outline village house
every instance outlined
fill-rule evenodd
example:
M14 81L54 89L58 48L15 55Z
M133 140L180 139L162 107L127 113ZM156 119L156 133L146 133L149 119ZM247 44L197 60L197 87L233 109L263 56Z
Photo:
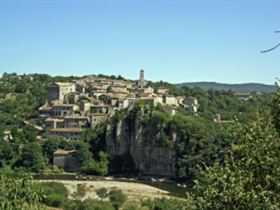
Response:
M107 119L108 115L109 114L96 113L95 114L91 114L90 117L90 121L92 129L93 128L100 123Z
M215 119L214 117L214 122L222 124L230 124L234 123L234 120L223 120L220 114L216 114Z
M73 83L67 83L57 82L48 86L48 104L50 104L54 101L58 100L59 101L63 101L66 94L73 92L75 92L75 84Z
M80 110L84 112L85 115L86 113L86 112L90 111L91 103L90 101L86 100L82 100L79 102L79 106Z
M168 89L167 89L163 87L159 87L156 92L157 94L164 95L168 94Z
M59 123L61 123L65 120L64 119L58 118L47 118L45 121L44 126L45 130L48 130L53 129L59 127Z
M110 106L101 104L99 105L91 105L90 109L90 113L98 113L107 114L109 111L109 107Z
M86 83L82 82L77 82L76 85L76 91L80 93L86 93L86 85L87 87Z
M237 92L233 94L235 95L234 96L241 100L247 101L248 100L253 97L252 96L250 93L241 93Z
M162 99L163 104L169 105L178 106L178 102L176 97L172 95L164 95L163 94Z
M13 140L13 137L10 130L5 130L3 133L3 137L4 141L7 141L8 142Z
M120 99L122 100L118 100L118 108L120 109L124 109L128 107L129 106L129 102L128 99Z
M76 111L80 110L79 109L79 106L75 104L56 104L52 106L52 116L59 117L74 115Z
M186 108L190 108L193 114L196 114L198 110L198 109L200 106L197 99L193 97L186 97L188 98L184 98L182 102L184 107Z
M38 112L38 118L45 119L51 116L52 114L52 107L44 105L44 106L39 107Z
M89 117L85 116L67 116L64 118L63 125L62 123L61 128L89 128L90 126L90 121Z
M69 93L66 95L64 100L66 104L75 104L79 101L80 97L80 93L76 92L71 92L73 93Z
M125 84L123 85L124 84L120 84L116 85L116 84L112 86L111 85L110 92L117 93L129 93L129 92Z
M148 87L143 88L139 89L141 88L137 89L137 92L141 92L149 94L154 93L154 89L153 88L148 86Z
M58 167L59 168L60 168L67 172L75 172L79 171L80 165L76 156L76 150L66 150L58 149L60 150L56 150L53 154L53 165Z

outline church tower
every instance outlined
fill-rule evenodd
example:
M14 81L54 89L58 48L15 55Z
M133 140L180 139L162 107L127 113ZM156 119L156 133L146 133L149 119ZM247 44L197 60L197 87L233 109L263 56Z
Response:
M144 76L144 71L142 68L140 71L140 77L138 83L139 88L142 88L140 89L145 88L143 87L147 84L146 83Z

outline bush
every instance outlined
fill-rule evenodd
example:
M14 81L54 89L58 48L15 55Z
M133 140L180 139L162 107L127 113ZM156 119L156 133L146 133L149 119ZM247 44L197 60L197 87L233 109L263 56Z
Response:
M80 206L78 209L79 210L114 210L114 209L110 203L106 202L97 201L91 200L85 200Z
M108 196L107 189L105 188L101 188L96 190L96 195L97 193L98 197L102 199L102 200Z
M93 160L89 160L84 162L81 168L81 171L87 174L96 175L101 175L103 176L108 174L108 164L109 166L108 154L105 154L107 153L101 151L100 153L99 151L99 161Z
M127 199L125 195L123 194L121 190L117 189L114 189L110 191L109 194L109 198L114 208L118 210L126 200Z
M157 199L144 201L142 205L146 207L150 210L185 210L190 209L188 205L187 206L187 202L175 199L171 199L161 198L162 199Z
M62 195L58 194L49 194L51 195L47 195L43 200L44 203L49 206L54 207L62 207L65 202L66 202L67 198Z
M65 210L114 210L114 209L110 203L106 202L104 202L92 200L78 201L80 200L72 201L70 200L63 206Z
M82 199L86 194L86 185L84 184L78 184L77 187L77 192L75 194L76 199Z
M64 196L62 197L67 197L68 195L68 191L64 184L56 182L45 182L43 183L36 183L34 186L35 189L41 189L44 193L44 194L48 195L53 194L58 194Z
M68 194L67 188L61 183L53 182L47 182L43 183L37 183L34 185L34 189L39 190L41 190L45 196L43 199L43 203L49 206L56 207L62 207L66 200L67 200Z

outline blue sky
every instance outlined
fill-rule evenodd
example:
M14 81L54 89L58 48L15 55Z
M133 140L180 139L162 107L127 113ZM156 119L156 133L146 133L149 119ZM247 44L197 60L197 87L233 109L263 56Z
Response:
M138 78L138 72L142 67L145 71L146 78L155 81L163 80L174 83L196 81L212 81L228 83L258 82L272 84L276 81L274 77L280 77L280 49L262 55L260 51L271 47L280 42L280 34L272 33L280 28L280 0L135 0L11 0L0 0L0 75L4 72L31 73L45 73L53 75L79 75L96 74L121 75L130 79Z

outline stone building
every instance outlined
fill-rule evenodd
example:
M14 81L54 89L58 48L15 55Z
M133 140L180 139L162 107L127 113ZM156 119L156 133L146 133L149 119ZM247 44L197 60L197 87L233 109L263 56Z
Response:
M38 118L45 119L51 116L52 114L52 107L46 106L41 106L40 108L39 106L38 113Z
M49 130L52 129L57 128L59 127L59 123L63 123L64 120L63 119L53 118L48 118L46 119L44 124L45 130Z
M183 103L184 107L190 108L193 114L196 114L200 106L197 99L193 97L186 97L188 98L184 98Z
M49 104L53 103L51 102L56 100L63 101L66 94L73 92L75 92L75 84L73 83L67 83L57 82L48 86L48 102Z
M75 114L75 112L79 110L79 106L75 104L56 104L52 106L52 116L59 117L70 116Z
M167 89L163 87L159 87L157 90L157 93L161 95L166 94L168 94L168 89Z
M147 82L144 77L144 71L142 68L140 71L140 76L138 81L137 82L138 88L143 89L147 84Z
M172 95L165 95L161 98L163 98L163 103L167 105L169 105L178 106L178 102L176 97Z
M107 105L103 105L99 104L101 105L91 105L90 112L91 113L98 113L107 114L109 112L109 108L111 108Z
M90 127L90 122L89 117L83 116L67 116L63 118L47 118L45 121L45 130L48 130L58 128L86 128Z
M114 85L110 88L110 92L117 93L129 93L128 89L127 89L126 85L116 84L118 85Z
M84 112L84 114L89 111L91 106L91 102L87 100L82 100L79 102L79 106L80 110Z
M96 113L95 114L91 114L90 119L92 129L93 128L97 125L103 121L107 119L108 115L109 114Z
M234 96L238 98L239 100L243 100L246 101L250 99L251 97L252 99L252 95L249 93L241 93L237 92L233 94L235 95Z
M76 172L79 170L80 166L78 160L76 156L76 150L66 150L58 149L60 150L56 150L53 154L53 165L63 169L67 172Z

